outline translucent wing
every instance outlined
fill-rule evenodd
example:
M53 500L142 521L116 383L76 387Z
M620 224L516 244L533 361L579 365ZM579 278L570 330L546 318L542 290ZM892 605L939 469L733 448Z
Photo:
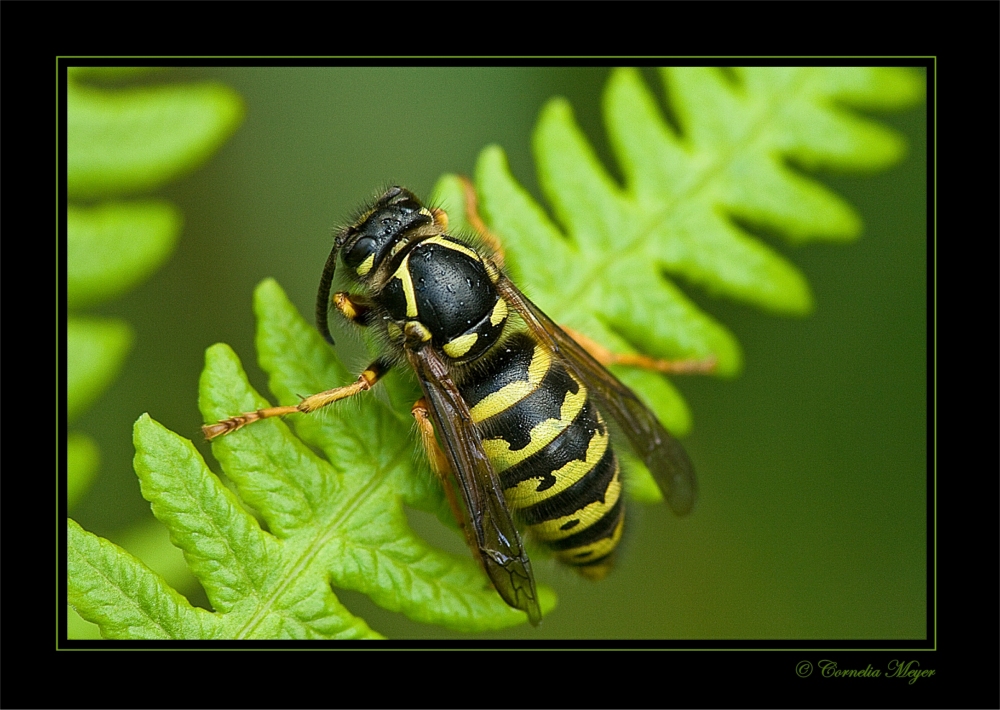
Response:
M681 445L667 432L653 412L648 409L629 388L622 383L523 294L506 276L500 275L496 286L503 299L520 314L528 326L597 397L603 410L615 419L657 482L672 510L680 516L692 510L697 494L697 483L692 463Z
M478 548L473 551L480 559L491 581L503 599L512 607L525 611L534 626L542 619L530 563L508 510L499 479L486 455L468 407L457 388L439 354L429 344L415 349L405 348L406 355L416 374L429 407L431 418L456 477L469 515L469 523Z

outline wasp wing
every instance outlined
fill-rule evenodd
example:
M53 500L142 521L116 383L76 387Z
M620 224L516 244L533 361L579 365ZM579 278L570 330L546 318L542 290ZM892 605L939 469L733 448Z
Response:
M652 411L626 386L621 382L524 295L507 277L501 274L496 285L501 297L520 314L528 326L597 397L603 409L615 419L657 482L672 510L680 516L692 510L697 494L697 483L692 463L681 445L666 430Z
M499 594L511 607L525 611L533 625L540 623L541 615L531 566L507 506L499 479L486 455L467 404L461 395L440 355L428 344L416 349L405 348L407 357L417 375L423 393L428 403L431 418L461 489L472 530L478 549L474 550Z

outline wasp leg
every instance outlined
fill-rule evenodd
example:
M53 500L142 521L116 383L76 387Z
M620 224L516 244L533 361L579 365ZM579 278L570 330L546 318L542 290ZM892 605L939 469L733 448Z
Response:
M497 266L502 269L504 265L504 251L500 240L484 223L478 211L478 201L474 185L466 176L460 176L463 187L465 201L466 215L470 225L475 229L480 238L493 253L492 257Z
M349 321L360 326L366 326L369 324L367 318L371 311L372 305L371 300L364 296L342 292L336 292L331 296L331 301L335 308Z
M585 335L567 327L563 326L563 330L569 335L602 365L617 364L634 366L668 374L685 374L708 373L714 372L717 362L715 356L700 360L665 360L637 354L618 354L612 352L602 345Z
M382 360L376 360L360 375L357 381L349 385L332 389L305 397L296 406L282 406L260 409L253 412L248 412L202 427L203 435L209 440L230 433L247 425L260 420L292 413L309 413L340 400L370 389L389 370L389 364Z
M478 546L471 537L471 532L465 524L465 519L452 483L453 473L448 460L437 441L433 424L430 419L427 401L423 398L419 398L412 406L411 413L416 422L423 447L428 457L431 468L442 484L449 506L471 549L477 550Z

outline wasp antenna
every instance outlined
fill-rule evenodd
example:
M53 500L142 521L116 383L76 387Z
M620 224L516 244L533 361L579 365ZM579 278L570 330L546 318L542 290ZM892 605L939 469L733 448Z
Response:
M328 315L330 300L330 291L335 271L339 248L335 244L328 257L322 274L317 296L316 311L316 325L323 338L332 345L336 344L329 331L328 320Z

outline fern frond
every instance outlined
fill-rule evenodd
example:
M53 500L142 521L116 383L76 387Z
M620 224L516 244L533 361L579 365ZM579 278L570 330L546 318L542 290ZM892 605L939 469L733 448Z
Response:
M135 424L135 469L156 517L167 525L213 605L211 635L196 638L379 638L377 634L340 604L331 587L361 591L385 608L401 612L415 620L462 631L497 629L524 622L526 616L509 608L496 594L470 556L457 557L432 548L413 533L406 522L403 504L430 511L441 509L441 495L428 470L415 471L413 440L407 418L374 398L360 398L356 406L337 408L319 417L295 419L296 437L282 421L266 421L213 442L213 452L243 500L265 520L267 532L208 468L191 443L144 416ZM315 330L302 319L274 281L265 281L257 290L255 301L259 322L258 347L272 387L284 400L350 376ZM136 602L151 619L165 609L176 616L181 608L164 582L146 569L141 585L134 570L110 587L94 584L72 596L76 610L114 636L122 626L106 596L142 589L145 597ZM201 409L207 422L231 413L266 406L265 400L252 390L234 353L220 344L208 350L201 390ZM116 557L106 541L101 549L104 567L134 569L124 552ZM554 594L542 590L542 609L554 607ZM80 584L71 571L71 589ZM87 550L98 544L87 538ZM309 448L323 451L323 459Z
M85 85L87 79L128 80L148 71L142 68L69 68L66 98L67 163L66 186L69 199L119 198L156 187L199 166L232 134L243 116L243 104L237 93L218 84L189 84L109 90ZM131 291L167 261L179 237L183 221L178 208L163 200L143 200L68 206L66 254L67 276L65 295L68 309L79 309L100 304ZM67 412L69 421L87 409L116 378L123 367L134 338L132 328L122 320L70 316L67 320ZM94 479L100 457L96 441L76 432L68 437L67 471L71 506L82 497Z
M555 99L544 108L533 141L541 188L552 207L553 220L510 175L503 152L495 146L482 152L475 172L482 210L489 225L502 237L519 284L548 314L619 352L639 351L662 358L717 358L719 375L735 375L742 366L740 347L729 331L694 305L668 277L780 314L803 315L813 308L806 278L789 261L741 227L740 222L783 235L791 244L814 240L841 241L856 238L862 225L854 210L826 187L784 164L791 159L802 165L858 170L887 167L903 155L903 142L893 131L847 112L840 104L902 108L921 98L920 80L906 69L818 68L734 70L738 85L714 68L661 69L680 134L669 126L639 73L622 69L612 74L604 98L605 120L626 183L619 187L599 162L564 100ZM691 418L679 395L661 375L618 367L615 374L643 395L671 431L685 433Z

